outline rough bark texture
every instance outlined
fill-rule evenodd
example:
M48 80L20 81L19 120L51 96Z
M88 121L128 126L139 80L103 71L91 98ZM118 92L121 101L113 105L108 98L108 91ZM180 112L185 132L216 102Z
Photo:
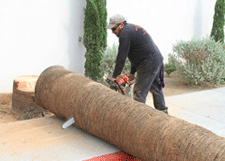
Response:
M15 77L13 85L12 104L12 110L23 117L23 119L29 119L40 116L40 115L44 116L43 115L48 112L42 108L35 103L34 101L35 97L35 93L34 92L36 80L38 79L38 76L20 76L16 78Z
M71 72L60 66L54 66L46 69L40 76L36 84L35 93L36 103L52 112L59 117L68 119L73 116L75 120L75 126L76 126L106 141L144 161L152 161L157 160L164 161L173 160L200 161L225 160L225 138L218 136L206 129L189 123L180 119L167 115L162 112L158 111L151 107L133 100L129 98L117 93L106 87L87 78L82 75Z

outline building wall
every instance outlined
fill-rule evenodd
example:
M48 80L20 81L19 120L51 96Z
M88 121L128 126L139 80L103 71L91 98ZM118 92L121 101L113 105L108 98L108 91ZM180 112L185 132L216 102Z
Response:
M83 37L83 31L84 9L86 5L86 0L0 0L0 89L0 93L12 92L13 81L16 77L24 75L40 75L43 70L52 65L61 65L68 69L84 75L85 49L82 42L79 42L79 37ZM203 36L210 35L213 19L215 0L206 1L204 0L170 0L172 1L159 0L155 1L151 0L141 0L137 1L131 0L107 0L108 18L116 13L122 14L127 18L128 22L140 25L148 31L164 56L166 63L168 53L171 53L173 44L178 40L189 40L194 37L199 38ZM118 38L108 30L108 45L111 46L114 42L118 42Z
M107 0L108 12L109 17L116 13L124 15L129 23L137 24L141 26L146 29L149 34L150 34L162 53L164 57L164 62L167 62L167 58L168 54L172 52L172 48L175 43L180 40L188 41L195 37L196 38L207 37L205 36L210 35L212 27L214 11L216 0L212 0L208 1L204 0L172 0L168 1L162 0L140 0L136 1L126 0L112 0L114 1ZM113 35L109 29L108 34L108 44L111 45L115 42L118 43L118 38L114 35Z
M85 48L82 42L79 42L79 37L83 37L83 31L84 9L86 5L86 1L74 0L0 0L0 23L1 21L0 30L0 93L12 92L12 85L15 78L22 75L40 75L43 70L52 65L61 65L70 70L83 74L84 72L84 65L85 57L84 59Z

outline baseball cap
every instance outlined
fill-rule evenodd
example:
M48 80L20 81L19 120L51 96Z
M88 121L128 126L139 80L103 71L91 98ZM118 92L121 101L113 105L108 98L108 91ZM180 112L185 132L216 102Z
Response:
M119 24L125 21L125 17L119 14L114 14L116 15L111 16L109 20L109 24L105 27L108 29L109 29L113 28L116 24Z

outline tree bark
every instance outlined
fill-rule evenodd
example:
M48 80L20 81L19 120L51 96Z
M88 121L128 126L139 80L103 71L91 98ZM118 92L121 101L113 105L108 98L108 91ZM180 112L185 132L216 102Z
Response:
M52 66L43 71L38 80L36 85L35 92L36 103L52 112L58 117L67 119L74 117L76 126L114 145L124 151L144 161L164 161L173 160L200 161L225 160L225 138L218 136L206 129L196 125L191 124L183 120L170 116L147 105L143 104L117 93L114 91L79 74L67 70L61 66Z

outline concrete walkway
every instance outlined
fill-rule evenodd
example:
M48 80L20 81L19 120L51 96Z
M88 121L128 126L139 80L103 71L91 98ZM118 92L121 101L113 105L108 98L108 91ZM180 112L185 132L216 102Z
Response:
M211 131L220 136L225 137L225 88L219 88L217 89L209 90L198 92L192 93L176 96L171 97L167 97L166 100L169 105L171 105L171 112L170 110L171 115L187 121L191 123L196 124L205 128Z
M48 160L57 161L66 161L70 160L77 161L85 160L92 161L108 160L117 158L123 161L124 156L119 149L108 143L74 126L72 126L64 130L60 128L63 122L61 119L54 117L45 117L47 118L34 119L26 121L22 121L0 124L0 160L3 161L40 161ZM166 103L169 108L169 114L176 117L183 119L191 123L199 125L208 129L220 136L225 137L225 87L216 89L192 93L168 97L166 97ZM152 102L148 102L147 104L152 104Z
M60 126L64 123L61 119L54 117L45 117L47 118L33 119L31 120L0 124L0 160L3 161L53 161L79 161L115 152L120 151L119 149L92 135L74 126L72 126L64 130Z
M170 109L170 115L174 116L181 119L185 120L191 123L196 124L205 128L211 131L220 136L225 137L225 88L219 88L217 89L209 90L198 92L180 95L168 97L166 97L166 102L168 106Z
M167 97L165 98L166 104L169 108L169 113L170 115L187 121L193 124L196 124L205 128L211 131L220 136L225 137L225 87L223 88L219 88L211 90L207 90L198 92L191 93L179 95ZM152 98L149 98L147 104L153 107L153 105Z

